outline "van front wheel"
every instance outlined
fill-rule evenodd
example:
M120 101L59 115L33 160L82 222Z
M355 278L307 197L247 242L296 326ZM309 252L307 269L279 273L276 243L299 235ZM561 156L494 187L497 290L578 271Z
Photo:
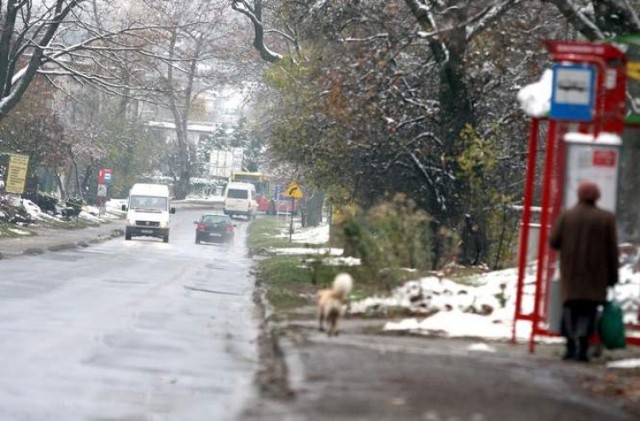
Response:
M168 233L163 236L163 241L164 243L168 243L169 241L169 235Z

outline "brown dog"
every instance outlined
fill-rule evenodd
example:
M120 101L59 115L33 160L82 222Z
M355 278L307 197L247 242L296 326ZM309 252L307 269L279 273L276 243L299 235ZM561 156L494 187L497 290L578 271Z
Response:
M332 288L323 289L317 292L319 324L319 330L324 332L324 325L325 319L328 324L327 336L338 335L338 329L337 327L339 318L342 316L344 303L353 286L353 278L347 273L339 273L334 279Z

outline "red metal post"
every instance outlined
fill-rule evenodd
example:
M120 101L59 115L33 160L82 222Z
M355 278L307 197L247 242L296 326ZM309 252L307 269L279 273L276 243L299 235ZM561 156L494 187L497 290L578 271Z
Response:
M512 329L512 343L516 343L516 328L517 322L521 317L522 296L524 289L524 276L527 264L528 245L531 217L531 210L535 177L536 162L540 120L534 117L531 122L529 137L527 169L523 202L523 210L520 242L519 247L517 285L515 311Z
M549 227L551 227L562 210L564 199L565 161L565 147L564 136L568 131L568 126L566 123L556 122L555 149L555 156L553 165L552 184L549 206L551 210L549 217ZM556 266L556 252L551 247L547 247L545 260L546 264L546 275L542 285L543 287L541 298L542 310L540 314L542 320L547 320L549 313L549 297L550 285Z
M554 160L554 153L557 137L555 121L550 120L548 129L544 170L542 192L540 231L538 249L538 264L536 274L536 285L534 303L534 308L532 318L532 328L529 343L529 350L532 354L535 349L535 338L540 320L540 304L542 292L543 278L546 268L546 258L549 216L549 207Z

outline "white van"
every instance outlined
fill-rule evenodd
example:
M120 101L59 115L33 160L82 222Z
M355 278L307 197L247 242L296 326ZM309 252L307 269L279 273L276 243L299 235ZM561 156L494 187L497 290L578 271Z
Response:
M170 214L175 213L175 208L171 207L169 189L167 185L138 183L133 185L129 193L128 206L123 204L122 209L127 211L125 233L125 239L130 241L133 236L148 236L162 238L166 244L169 240L169 230Z
M258 206L256 199L256 190L254 185L250 183L231 182L227 184L224 193L224 197L223 212L228 215L232 216L239 215L245 216L249 219L255 219Z

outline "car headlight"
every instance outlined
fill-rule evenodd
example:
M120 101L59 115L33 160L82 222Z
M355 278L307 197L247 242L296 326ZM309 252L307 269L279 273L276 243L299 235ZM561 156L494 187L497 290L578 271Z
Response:
M136 225L135 224L135 219L127 219L127 225L132 226Z
M167 228L168 226L168 222L166 221L161 221L159 225L160 225L160 228Z

